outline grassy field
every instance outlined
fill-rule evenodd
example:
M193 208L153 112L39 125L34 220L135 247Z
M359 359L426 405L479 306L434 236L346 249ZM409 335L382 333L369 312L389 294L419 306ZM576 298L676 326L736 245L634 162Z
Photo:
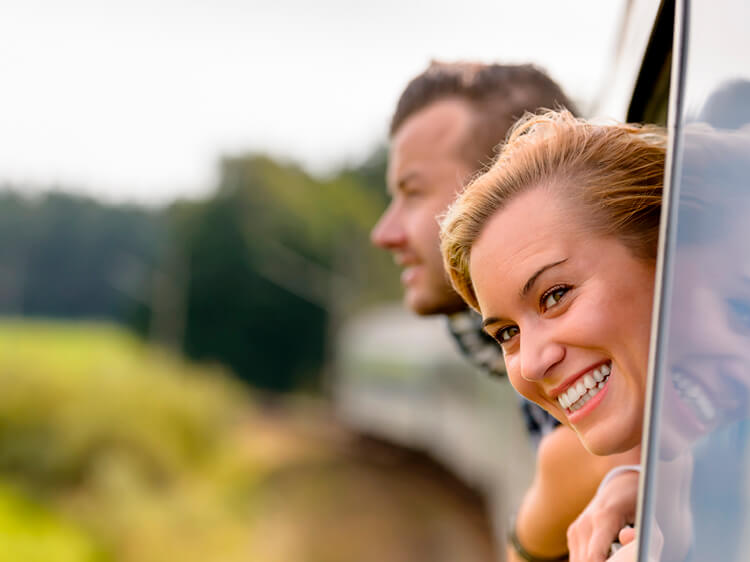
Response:
M121 562L193 561L324 562L491 560L491 536L478 498L425 459L386 445L368 442L340 427L317 402L293 398L281 405L260 407L253 394L218 366L192 364L165 351L147 345L126 332L108 325L7 320L0 322L0 542L0 561Z

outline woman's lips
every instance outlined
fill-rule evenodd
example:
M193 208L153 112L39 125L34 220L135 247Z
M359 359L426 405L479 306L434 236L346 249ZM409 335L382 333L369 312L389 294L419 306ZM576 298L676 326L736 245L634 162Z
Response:
M683 407L683 417L688 410L695 419L703 432L724 422L729 421L746 412L748 403L748 387L744 374L745 368L741 365L738 372L737 365L730 361L716 360L712 362L696 363L693 368L673 367L670 374L671 386ZM695 368L700 368L699 373L695 372Z
M609 389L609 378L608 376L598 383L595 392L590 395L588 394L580 399L577 404L565 410L568 421L573 425L578 423L598 406L605 398ZM575 410L571 409L575 406Z
M607 362L596 367L588 371L581 376L563 392L557 398L559 405L569 414L575 412L581 408L604 388L611 372L611 364Z
M712 400L701 384L696 381L691 377L680 371L673 371L671 380L677 394L682 401L688 404L693 413L704 426L711 424L715 419L717 412L716 408Z

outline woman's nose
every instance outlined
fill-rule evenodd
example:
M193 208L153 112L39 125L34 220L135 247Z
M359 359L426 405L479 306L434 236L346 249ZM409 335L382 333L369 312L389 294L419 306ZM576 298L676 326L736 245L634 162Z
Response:
M553 367L562 361L565 356L565 346L556 339L551 331L539 329L540 330L527 330L526 334L521 331L520 349L521 359L521 377L532 382L537 382L543 379Z

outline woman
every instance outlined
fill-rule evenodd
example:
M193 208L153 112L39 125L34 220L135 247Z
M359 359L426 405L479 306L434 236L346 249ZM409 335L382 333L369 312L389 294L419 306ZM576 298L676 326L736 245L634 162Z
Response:
M447 268L458 291L484 316L486 328L504 346L510 379L518 390L575 428L585 445L596 454L612 454L640 440L650 313L663 162L663 135L656 129L625 126L595 126L576 121L569 114L552 114L527 118L515 128L495 167L468 187L444 221L443 250ZM673 274L691 282L678 285L667 307L671 329L667 338L657 483L662 501L656 508L656 526L652 528L652 554L671 560L743 560L748 546L738 541L746 514L740 497L748 487L742 461L748 441L750 398L750 298L748 294L747 210L750 206L746 172L750 143L747 131L719 133L704 126L691 126L685 133L680 205ZM625 484L613 480L591 505L611 501L602 512L634 511L635 475L620 475ZM580 551L571 546L571 560L601 560L605 553ZM617 559L632 559L634 544L618 553ZM584 513L583 518L600 524L601 518Z
M518 391L573 428L589 451L601 456L627 451L640 443L641 437L665 153L665 134L660 128L628 125L595 125L574 119L568 112L552 112L537 116L528 116L516 125L493 167L468 186L442 221L442 249L447 270L458 293L483 315L485 328L503 347L509 379Z
M665 136L660 128L625 125L594 125L575 119L567 111L528 117L517 124L493 167L470 184L445 217L442 228L442 248L447 271L459 294L483 315L485 330L499 342L504 352L509 378L518 391L575 429L586 446L594 454L607 455L630 449L640 443L665 153Z

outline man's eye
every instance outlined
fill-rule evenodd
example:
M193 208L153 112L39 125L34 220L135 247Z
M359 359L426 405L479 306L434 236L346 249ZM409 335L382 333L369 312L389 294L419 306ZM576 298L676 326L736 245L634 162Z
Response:
M417 197L422 194L422 190L418 187L414 186L405 186L401 191L405 198L410 198Z
M510 341L513 337L519 333L519 328L516 326L508 326L498 330L495 336L496 340L502 344Z
M570 288L566 286L560 286L552 289L548 291L542 296L541 301L542 309L547 310L553 307L558 304L564 295L568 292Z

